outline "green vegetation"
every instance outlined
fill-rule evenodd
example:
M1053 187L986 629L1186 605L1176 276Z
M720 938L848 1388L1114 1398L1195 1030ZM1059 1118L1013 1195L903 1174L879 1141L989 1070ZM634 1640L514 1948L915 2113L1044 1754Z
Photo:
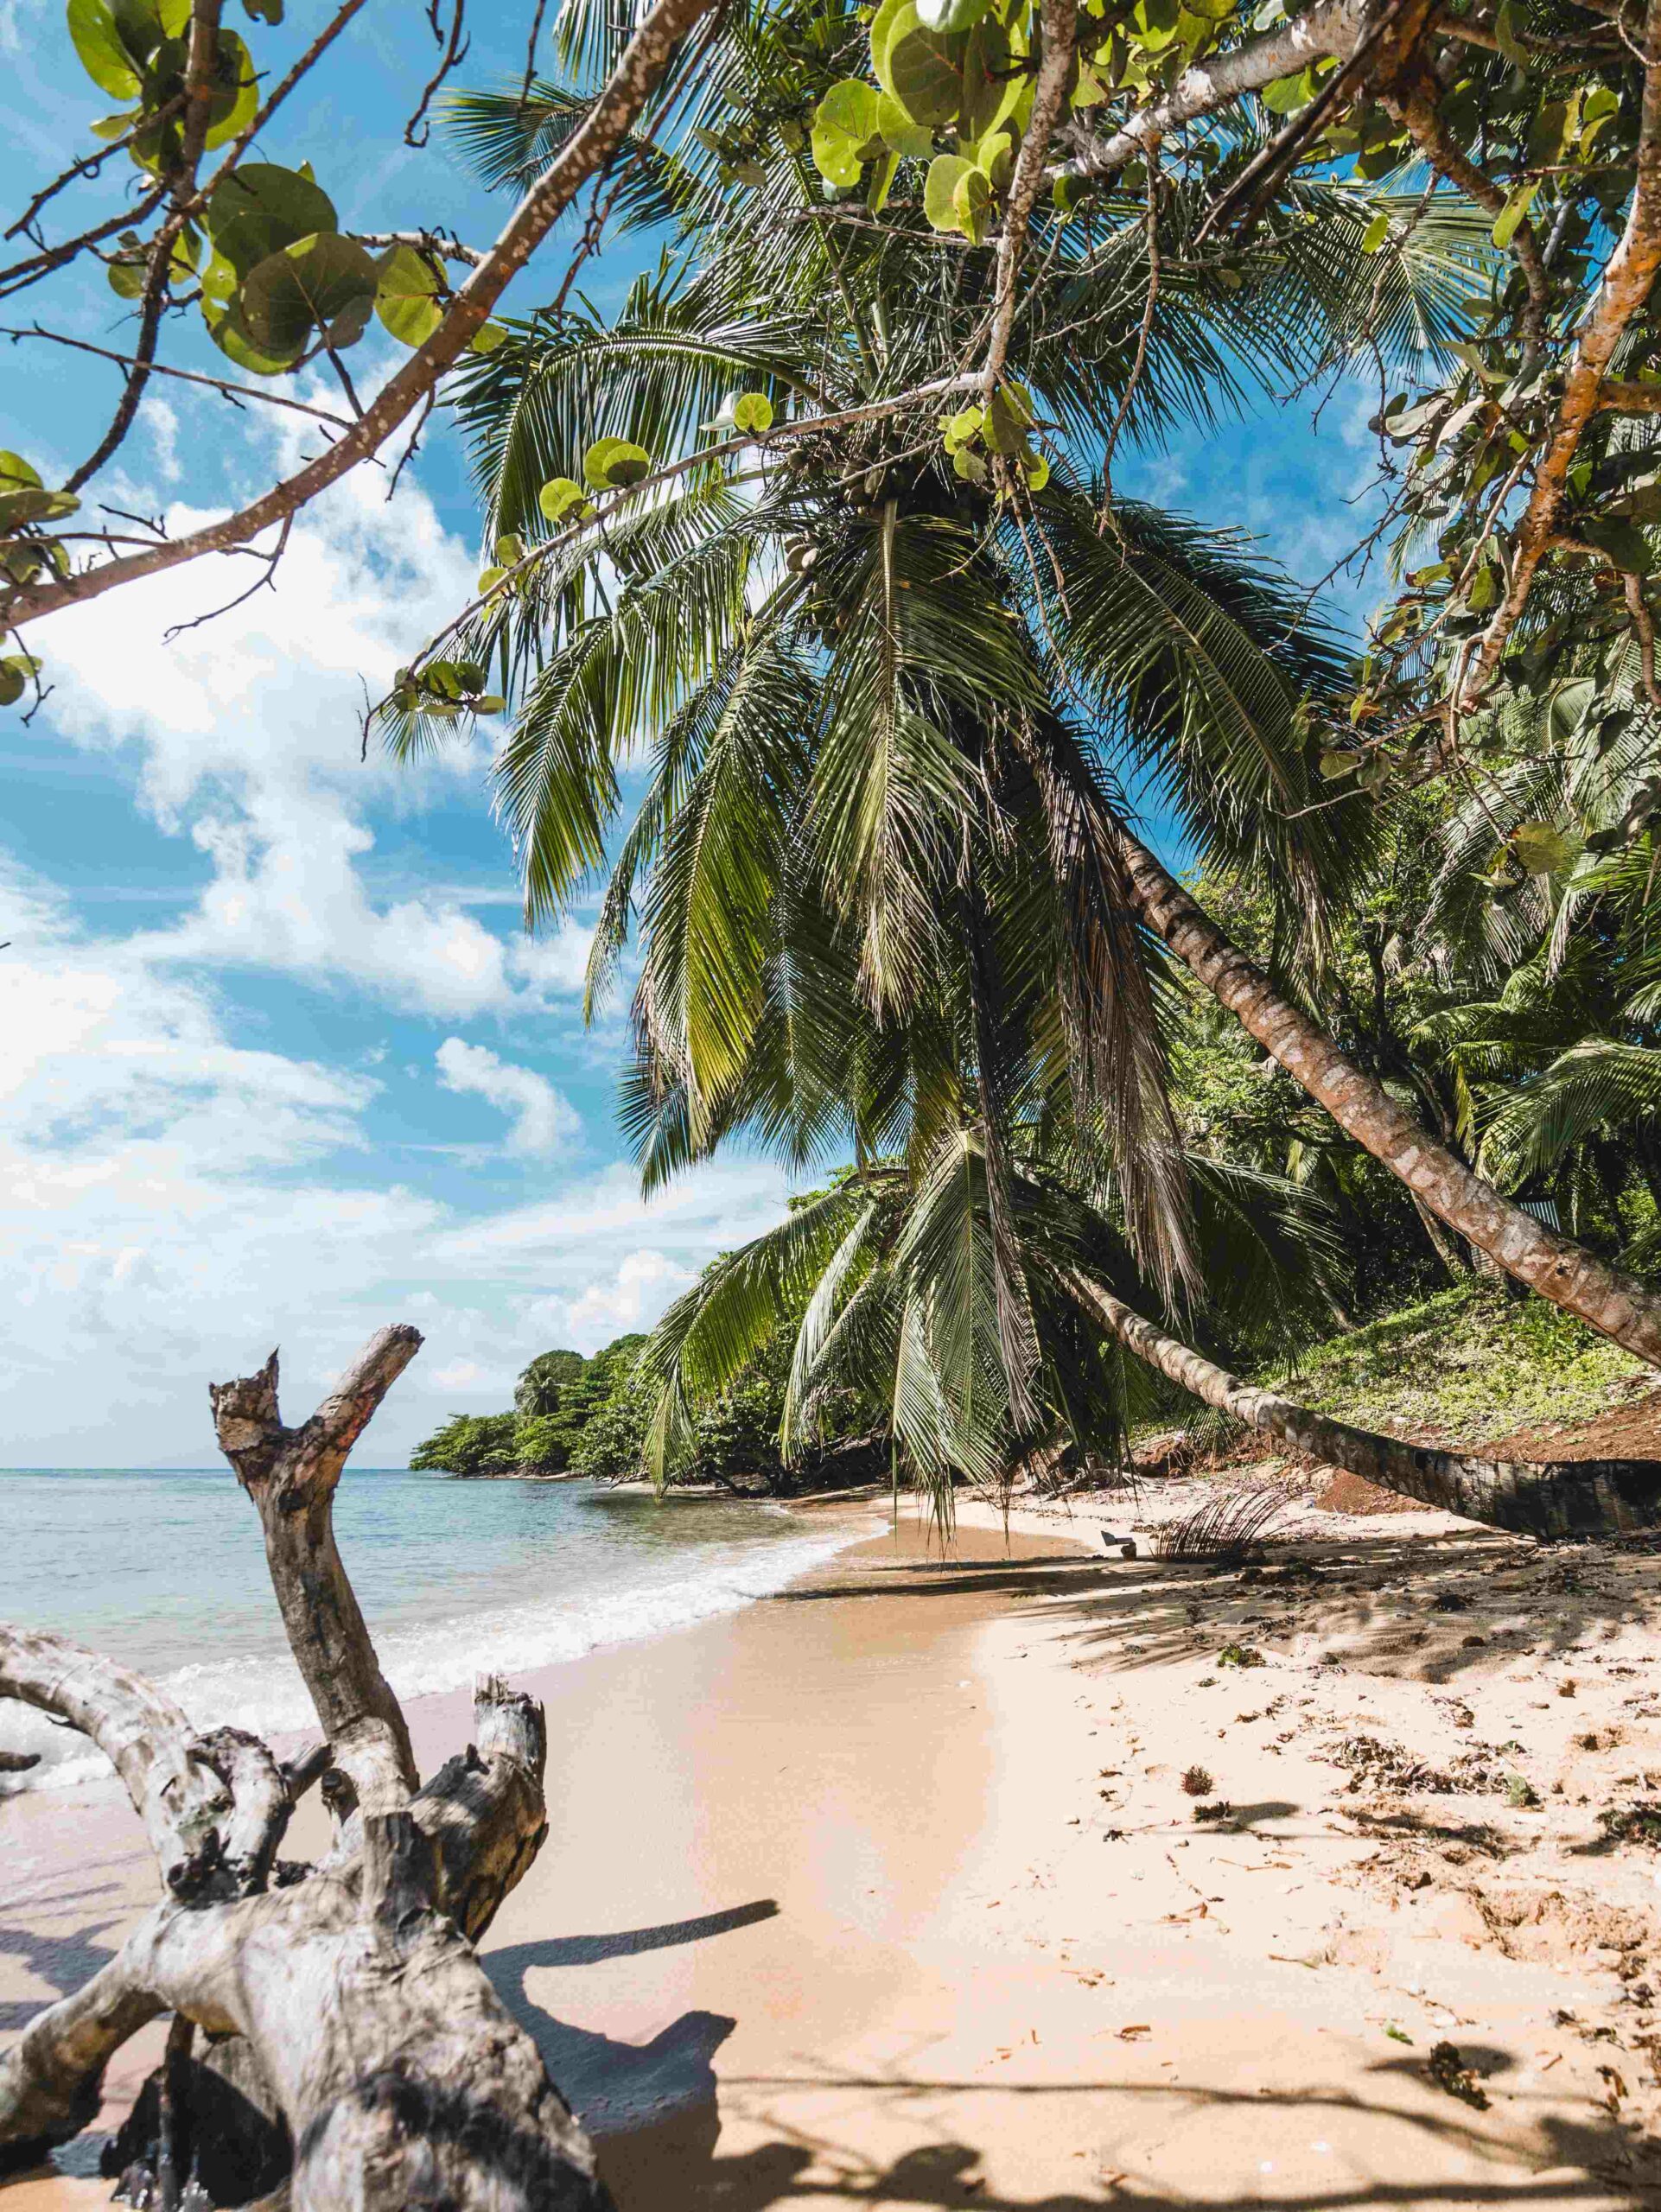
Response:
M1276 1376L1276 1386L1323 1412L1375 1430L1394 1422L1463 1445L1475 1446L1533 1424L1569 1422L1597 1414L1622 1396L1621 1383L1650 1373L1621 1350L1543 1301L1513 1300L1500 1286L1473 1281L1434 1294L1349 1332L1306 1348L1292 1374Z
M455 1415L411 1453L410 1466L471 1478L521 1474L550 1477L574 1471L595 1471L576 1463L593 1423L627 1388L628 1379L645 1338L638 1334L621 1337L589 1358L564 1349L541 1354L524 1370L515 1392L515 1411L489 1415Z

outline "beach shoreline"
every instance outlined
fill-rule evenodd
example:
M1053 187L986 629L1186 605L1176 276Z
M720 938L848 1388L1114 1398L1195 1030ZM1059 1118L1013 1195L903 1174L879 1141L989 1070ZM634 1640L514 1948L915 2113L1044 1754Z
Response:
M1655 1853L1601 1845L1597 1811L1661 1758L1647 1698L1660 1648L1652 1556L1601 1547L1556 1554L1432 1515L1364 1523L1314 1516L1290 1564L1242 1573L1149 1560L1150 1518L1111 1498L1010 1515L966 1505L948 1559L908 1510L898 1533L867 1533L801 1581L738 1612L568 1662L526 1681L548 1707L550 1839L481 1944L488 1971L594 2133L620 2212L976 2204L1061 2212L1102 2203L1609 2207L1653 2194ZM7 1839L16 1801L0 1811L11 1927L4 2022L83 1977L146 1892L131 1816L26 1819L33 1847ZM108 2183L41 2175L0 2185L0 2212L54 2212L108 2201ZM418 1700L410 1715L423 1765L460 1740L465 1698ZM1476 1750L1527 1773L1535 1804L1512 1803ZM1220 1816L1200 1822L1181 1777L1203 1763ZM111 2075L111 2117L150 2055L134 2045ZM1141 1530L1142 1558L1105 1557L1100 1524ZM1533 1600L1554 1575L1549 1619Z

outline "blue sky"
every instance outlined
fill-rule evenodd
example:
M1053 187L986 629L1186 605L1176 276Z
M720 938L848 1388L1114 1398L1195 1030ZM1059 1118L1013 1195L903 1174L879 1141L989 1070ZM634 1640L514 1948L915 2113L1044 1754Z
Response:
M588 917L580 911L535 940L523 936L511 854L492 817L482 744L414 770L359 761L358 704L469 591L477 565L476 518L459 451L440 421L391 504L381 473L362 469L298 525L272 592L169 644L167 626L220 605L246 581L235 563L195 566L43 623L32 637L54 692L31 725L0 717L0 1231L16 1300L0 1348L0 1461L13 1465L203 1463L210 1455L204 1387L283 1346L289 1416L297 1419L372 1327L412 1319L430 1341L379 1418L365 1457L391 1465L445 1413L501 1406L524 1360L554 1342L589 1350L651 1319L708 1258L778 1217L787 1181L773 1164L733 1155L643 1205L614 1121L619 1014L585 1031L579 1007ZM442 222L484 240L506 216L434 143L423 154L402 148L401 123L429 67L417 12L370 5L298 117L261 149L279 161L310 156L351 228ZM1255 531L1296 574L1313 581L1357 533L1350 499L1371 467L1359 402L1341 394L1310 443L1308 410L1280 410L1120 467L1121 488ZM302 418L244 412L175 383L147 397L137 430L95 496L180 527L248 493L309 448ZM57 0L0 0L0 54L12 79L7 200L56 171L107 103L73 62ZM34 342L6 350L3 442L58 481L92 442L115 393L114 370ZM126 311L101 283L13 304L117 351L127 343ZM499 83L523 67L520 10L479 10L463 83ZM283 66L321 17L309 0L292 0L283 31L250 27L260 61ZM603 303L633 271L622 257L601 264L588 289ZM386 367L372 339L352 359L360 390ZM223 366L202 340L169 356L184 365ZM535 264L508 304L538 296Z

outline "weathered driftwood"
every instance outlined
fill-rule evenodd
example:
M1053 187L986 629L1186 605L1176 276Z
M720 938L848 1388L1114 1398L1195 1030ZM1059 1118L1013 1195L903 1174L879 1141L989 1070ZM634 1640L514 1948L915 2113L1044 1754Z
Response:
M1146 1319L1104 1287L1073 1274L1064 1280L1077 1304L1133 1352L1204 1402L1318 1460L1348 1470L1391 1491L1495 1527L1544 1538L1616 1534L1661 1525L1661 1461L1601 1460L1538 1463L1489 1461L1353 1427L1238 1378Z
M16 1697L77 1726L111 1756L146 1827L162 1875L162 1896L90 1982L41 2012L0 2061L0 2170L30 2162L88 2125L111 2056L150 2019L173 2014L167 2057L117 2141L112 2168L150 2202L280 2203L296 2212L400 2212L417 2205L468 2212L595 2212L607 2205L587 2139L480 1968L473 1946L544 1839L544 1732L541 1707L490 1676L475 1691L473 1743L420 1785L404 1715L382 1672L334 1539L331 1503L347 1452L422 1340L403 1327L380 1332L311 1421L287 1430L277 1410L277 1363L211 1393L220 1442L258 1510L278 1609L327 1740L284 1766L256 1736L227 1727L200 1735L166 1694L125 1669L53 1635L0 1628L0 1696ZM317 1779L335 1818L334 1845L316 1866L295 1866L276 1856L295 1802Z

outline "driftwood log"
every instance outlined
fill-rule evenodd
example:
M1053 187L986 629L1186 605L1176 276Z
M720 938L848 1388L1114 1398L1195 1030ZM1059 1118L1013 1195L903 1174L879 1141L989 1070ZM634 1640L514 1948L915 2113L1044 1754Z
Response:
M94 2119L109 2059L152 2018L172 2015L167 2054L115 2146L125 2201L160 2208L259 2203L268 2212L605 2212L588 2140L480 1968L474 1946L546 1836L543 1709L490 1676L476 1687L473 1743L421 1783L403 1712L384 1676L334 1538L332 1502L348 1451L422 1341L412 1327L379 1332L316 1414L295 1430L280 1422L276 1354L258 1375L211 1390L219 1443L258 1511L277 1604L323 1735L312 1751L284 1765L259 1738L233 1728L200 1733L169 1697L128 1669L54 1635L0 1627L0 1691L73 1726L108 1754L144 1824L161 1876L161 1897L90 1982L41 2012L0 2060L0 2171L34 2162ZM315 1866L281 1861L277 1854L296 1801L316 1780L335 1823L331 1847Z

